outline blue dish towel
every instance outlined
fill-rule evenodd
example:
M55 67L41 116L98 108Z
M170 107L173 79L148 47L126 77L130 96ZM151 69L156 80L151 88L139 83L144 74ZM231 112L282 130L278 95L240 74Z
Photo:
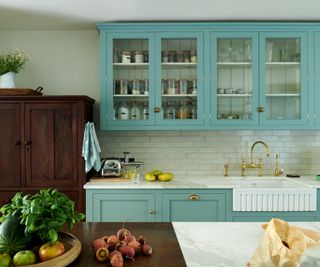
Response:
M84 134L83 139L82 153L82 157L84 157L85 163L85 170L86 174L88 172L93 168L98 172L101 168L101 162L99 152L100 154L101 150L96 134L94 123L88 122L87 122L85 126Z

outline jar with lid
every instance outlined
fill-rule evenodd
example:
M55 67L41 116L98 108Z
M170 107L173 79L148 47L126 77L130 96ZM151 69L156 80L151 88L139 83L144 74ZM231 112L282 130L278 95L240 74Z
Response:
M113 63L120 63L121 61L121 50L118 48L114 48L113 53Z
M132 80L132 94L135 95L139 95L140 93L140 80L134 79L136 80Z
M176 54L176 61L182 63L180 62L185 62L184 59L184 52L182 51L177 51Z
M191 61L192 63L196 63L197 61L197 51L195 50L191 50L190 53Z
M135 51L135 63L143 63L144 59L143 51Z
M149 118L149 112L148 103L146 102L144 102L142 108L142 119L144 120L148 120Z
M129 110L128 103L126 102L121 102L119 105L118 114L118 118L121 120L128 120L129 118Z
M143 87L143 94L148 95L149 95L149 81L150 80L146 79L141 82L144 84ZM140 92L142 93L141 89Z
M162 51L162 61L163 63L167 63L169 59L169 52L167 51Z
M186 103L182 102L179 102L177 109L176 116L177 119L187 119L188 117L188 111Z
M137 102L133 102L130 106L130 119L133 120L140 120L140 113L139 104Z
M190 50L184 50L183 53L184 62L188 63L191 62L191 57Z
M128 94L128 89L129 83L127 79L123 79L125 80L120 80L120 94L124 94L122 95Z
M168 51L168 62L172 63L173 62L177 62L177 56L176 51L171 50L173 51Z
M123 51L122 54L122 63L131 63L131 52L129 51Z
M143 61L144 63L148 63L149 61L149 52L150 51L147 50L143 51Z
M168 102L168 105L166 111L166 119L175 119L176 117L176 106L175 102Z
M188 84L188 80L184 79L180 80L179 79L180 90L180 94L187 94Z
M175 94L176 92L176 80L174 79L168 79L167 82L167 93L170 94Z

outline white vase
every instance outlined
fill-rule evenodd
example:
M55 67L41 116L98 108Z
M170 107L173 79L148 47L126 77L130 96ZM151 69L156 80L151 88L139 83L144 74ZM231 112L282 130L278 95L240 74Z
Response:
M0 75L0 88L15 88L15 81L14 83L15 74L17 73L13 72L9 72L7 73L6 73L2 75Z

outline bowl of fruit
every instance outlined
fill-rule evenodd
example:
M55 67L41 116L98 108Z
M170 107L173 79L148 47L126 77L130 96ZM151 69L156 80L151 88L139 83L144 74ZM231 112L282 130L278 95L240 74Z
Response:
M76 259L79 255L81 251L81 243L76 237L69 233L61 231L66 225L70 230L75 223L79 222L84 218L84 214L74 212L74 202L69 197L55 189L44 189L33 195L24 195L20 192L16 193L10 203L6 204L0 208L1 217L0 218L0 267L21 266L35 266L39 267L46 266L66 266Z

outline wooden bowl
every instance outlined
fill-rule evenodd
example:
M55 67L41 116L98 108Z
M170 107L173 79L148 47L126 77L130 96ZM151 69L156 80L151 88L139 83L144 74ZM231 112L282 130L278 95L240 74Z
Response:
M59 241L60 241L64 244L65 248L65 252L61 255L57 257L47 261L35 264L29 265L27 266L30 267L46 267L50 266L63 267L68 265L74 261L79 255L81 251L81 243L76 237L69 233L62 232L58 234L60 238Z

